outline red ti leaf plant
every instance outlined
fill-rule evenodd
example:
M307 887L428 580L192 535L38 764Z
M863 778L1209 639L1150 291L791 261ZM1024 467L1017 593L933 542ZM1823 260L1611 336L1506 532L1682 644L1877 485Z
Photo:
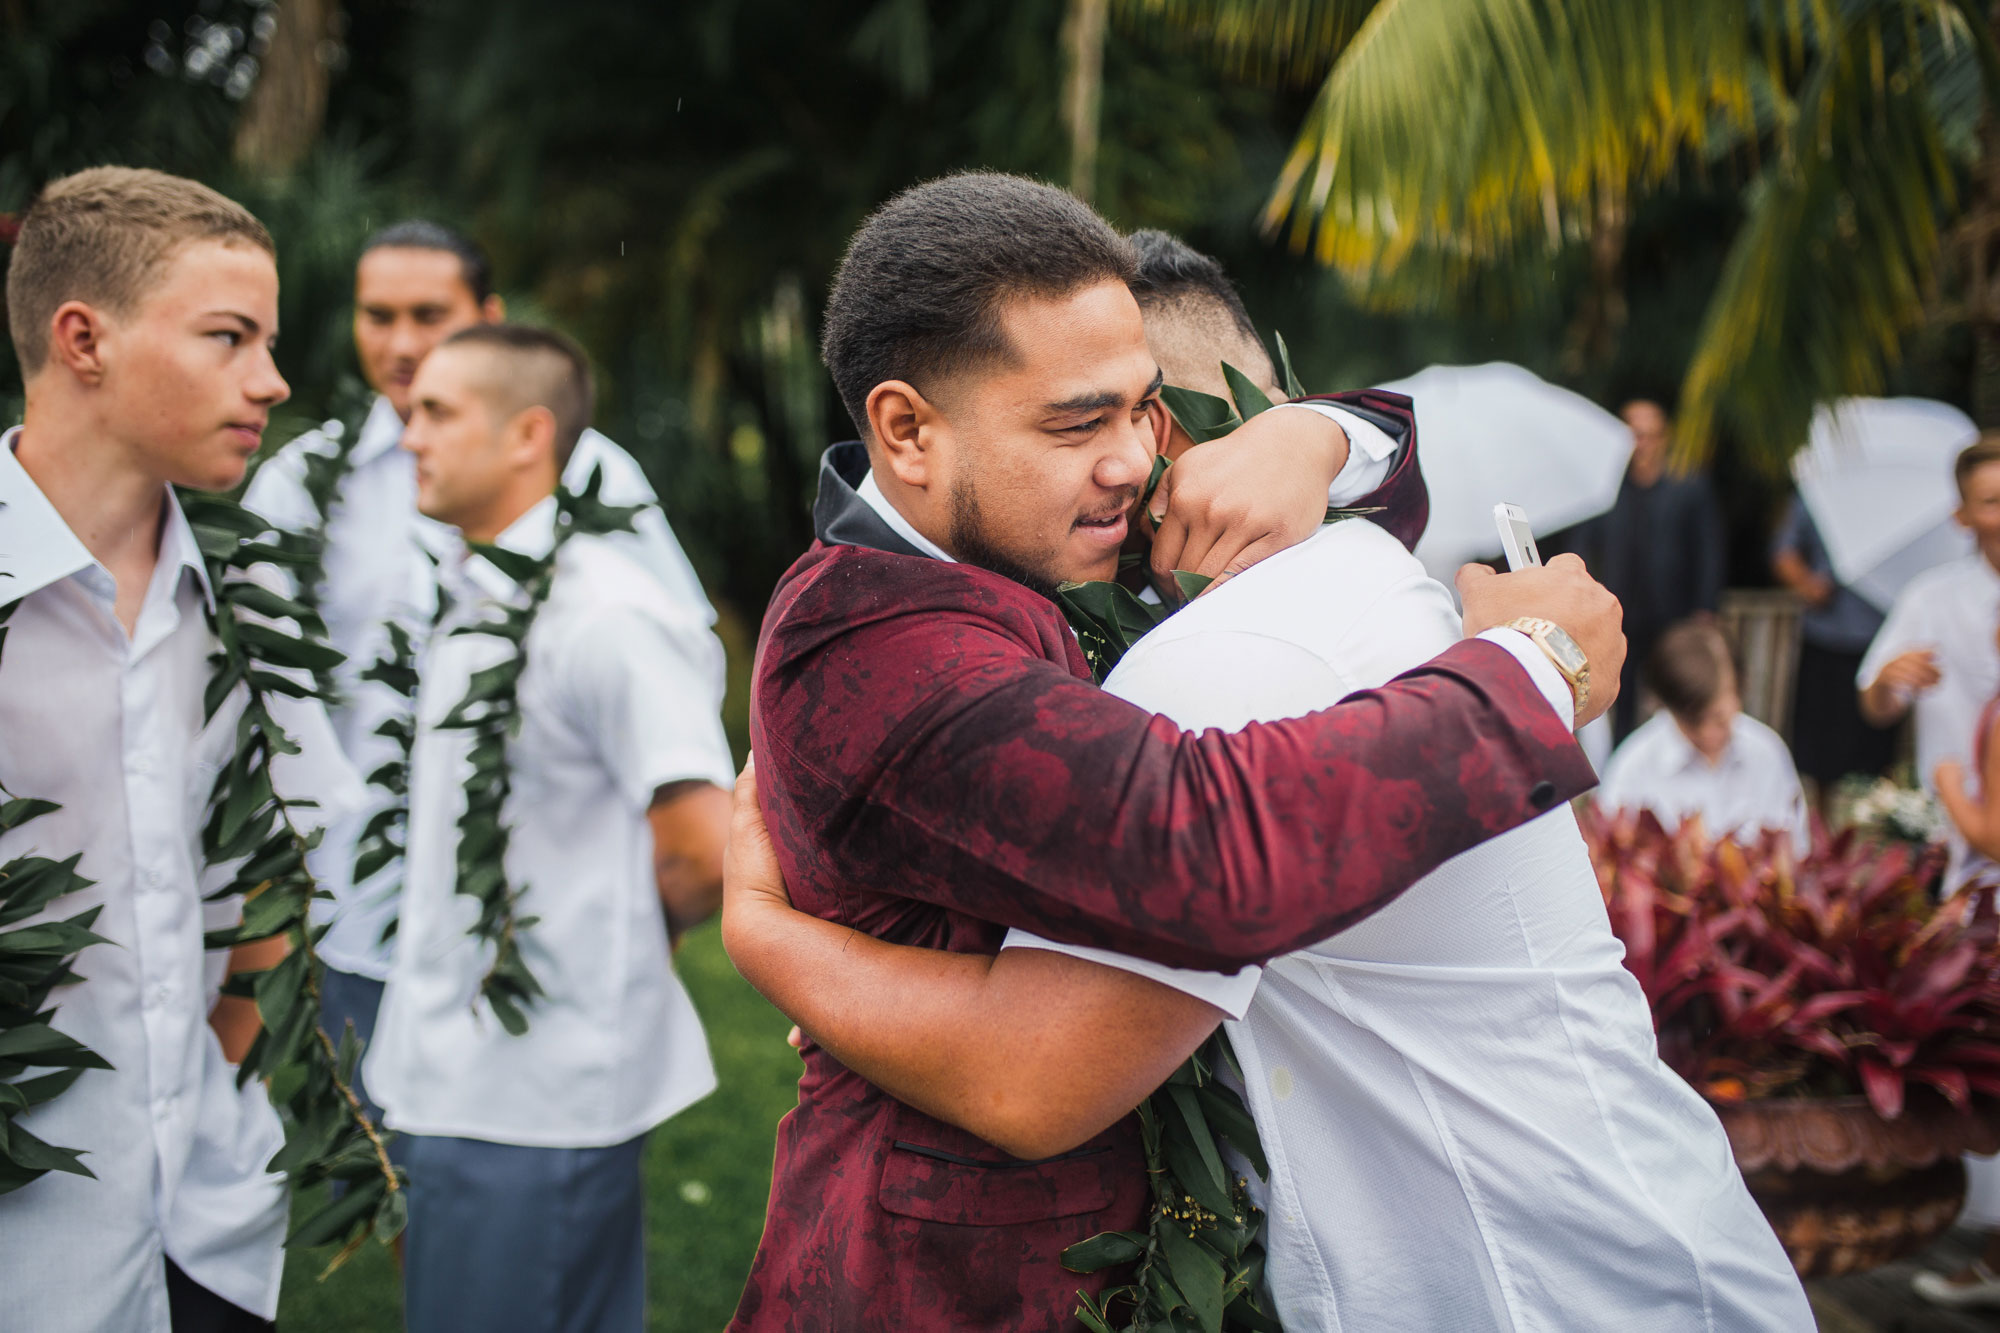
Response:
M1752 844L1707 839L1696 824L1669 834L1652 815L1588 812L1582 822L1613 927L1626 946L1626 962L1650 1001L1663 1060L1714 1101L1762 1097L1864 1095L1882 1118L1896 1120L1912 1097L1936 1096L1964 1111L1975 1097L2000 1099L2000 923L1992 884L1967 890L1939 904L1931 897L1942 871L1943 849L1874 840L1850 828L1834 836L1816 825L1810 853L1798 858L1786 834L1768 833Z

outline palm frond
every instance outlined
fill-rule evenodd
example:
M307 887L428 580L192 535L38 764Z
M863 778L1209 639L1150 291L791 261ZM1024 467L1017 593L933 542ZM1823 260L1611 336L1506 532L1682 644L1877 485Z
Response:
M1985 33L1910 26L1907 6L1881 4L1844 15L1838 27L1822 34L1781 150L1752 188L1749 214L1709 307L1683 391L1678 439L1689 458L1705 456L1722 424L1746 451L1776 469L1804 441L1815 405L1836 396L1878 392L1933 292L1945 220L1955 205L1955 180L1938 91L1924 71L1984 61ZM1936 60L1948 35L1960 44L1941 67ZM1935 44L1933 51L1912 50L1912 44Z
M1229 74L1258 81L1308 83L1320 81L1379 0L1115 0L1113 12L1126 30L1151 31L1207 49Z
M1754 124L1751 84L1758 61L1743 0L1383 0L1355 33L1319 95L1266 208L1267 227L1288 227L1293 244L1352 274L1385 273L1422 248L1460 256L1468 267L1538 236L1552 248L1583 234L1602 203L1669 176L1689 149L1700 149L1719 128ZM1773 0L1793 9L1821 0Z

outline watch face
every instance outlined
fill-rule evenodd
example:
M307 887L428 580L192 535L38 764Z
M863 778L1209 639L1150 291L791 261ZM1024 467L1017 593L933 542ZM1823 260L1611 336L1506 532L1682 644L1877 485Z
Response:
M1545 635L1545 642L1560 669L1573 677L1584 670L1587 665L1587 658L1573 638L1566 631L1553 627Z

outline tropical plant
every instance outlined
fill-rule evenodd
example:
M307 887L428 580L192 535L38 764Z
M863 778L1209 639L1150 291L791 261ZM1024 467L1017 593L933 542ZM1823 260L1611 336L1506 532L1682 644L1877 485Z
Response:
M1266 224L1349 276L1371 300L1408 309L1438 302L1526 264L1545 286L1554 254L1585 250L1592 280L1573 334L1600 356L1623 318L1617 273L1633 202L1669 184L1719 173L1746 179L1743 222L1708 307L1683 390L1680 441L1692 453L1707 448L1721 425L1768 462L1781 461L1804 440L1813 406L1836 395L1879 392L1909 333L1931 315L1970 322L1987 379L1974 383L1983 421L2000 421L2000 144L1988 112L2000 82L1994 28L1999 15L1970 0L1284 0L1122 0L1124 18L1195 38L1252 75L1325 79L1264 211ZM1940 301L1945 259L1966 270L1962 303ZM1968 204L1959 177L1976 163L1978 187Z
M1728 838L1710 842L1693 821L1670 834L1651 813L1592 813L1582 822L1614 929L1626 946L1626 961L1651 1003L1662 1059L1711 1100L1863 1094L1883 1119L1898 1119L1914 1090L1928 1090L1961 1111L1979 1099L2000 1099L2000 924L1992 885L1936 903L1931 895L1944 865L1940 848L1870 840L1851 827L1834 836L1818 825L1808 854L1795 857L1787 834L1769 832L1749 846Z

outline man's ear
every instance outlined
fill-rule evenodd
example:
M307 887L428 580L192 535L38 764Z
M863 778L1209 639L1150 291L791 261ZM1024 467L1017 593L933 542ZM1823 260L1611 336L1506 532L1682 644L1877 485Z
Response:
M533 405L522 410L511 419L506 427L503 448L508 465L520 470L527 470L544 465L559 472L555 460L554 440L556 421L552 411L545 406Z
M939 408L908 382L893 380L876 385L867 399L866 410L873 441L896 478L904 484L921 489L931 483L934 463L930 450L946 424Z
M51 364L60 364L84 383L94 386L101 382L105 372L102 349L107 324L103 315L92 306L82 301L72 300L61 304L51 317L49 352L43 368Z
M490 293L480 305L480 314L482 322L491 324L505 322L505 301L498 293Z

